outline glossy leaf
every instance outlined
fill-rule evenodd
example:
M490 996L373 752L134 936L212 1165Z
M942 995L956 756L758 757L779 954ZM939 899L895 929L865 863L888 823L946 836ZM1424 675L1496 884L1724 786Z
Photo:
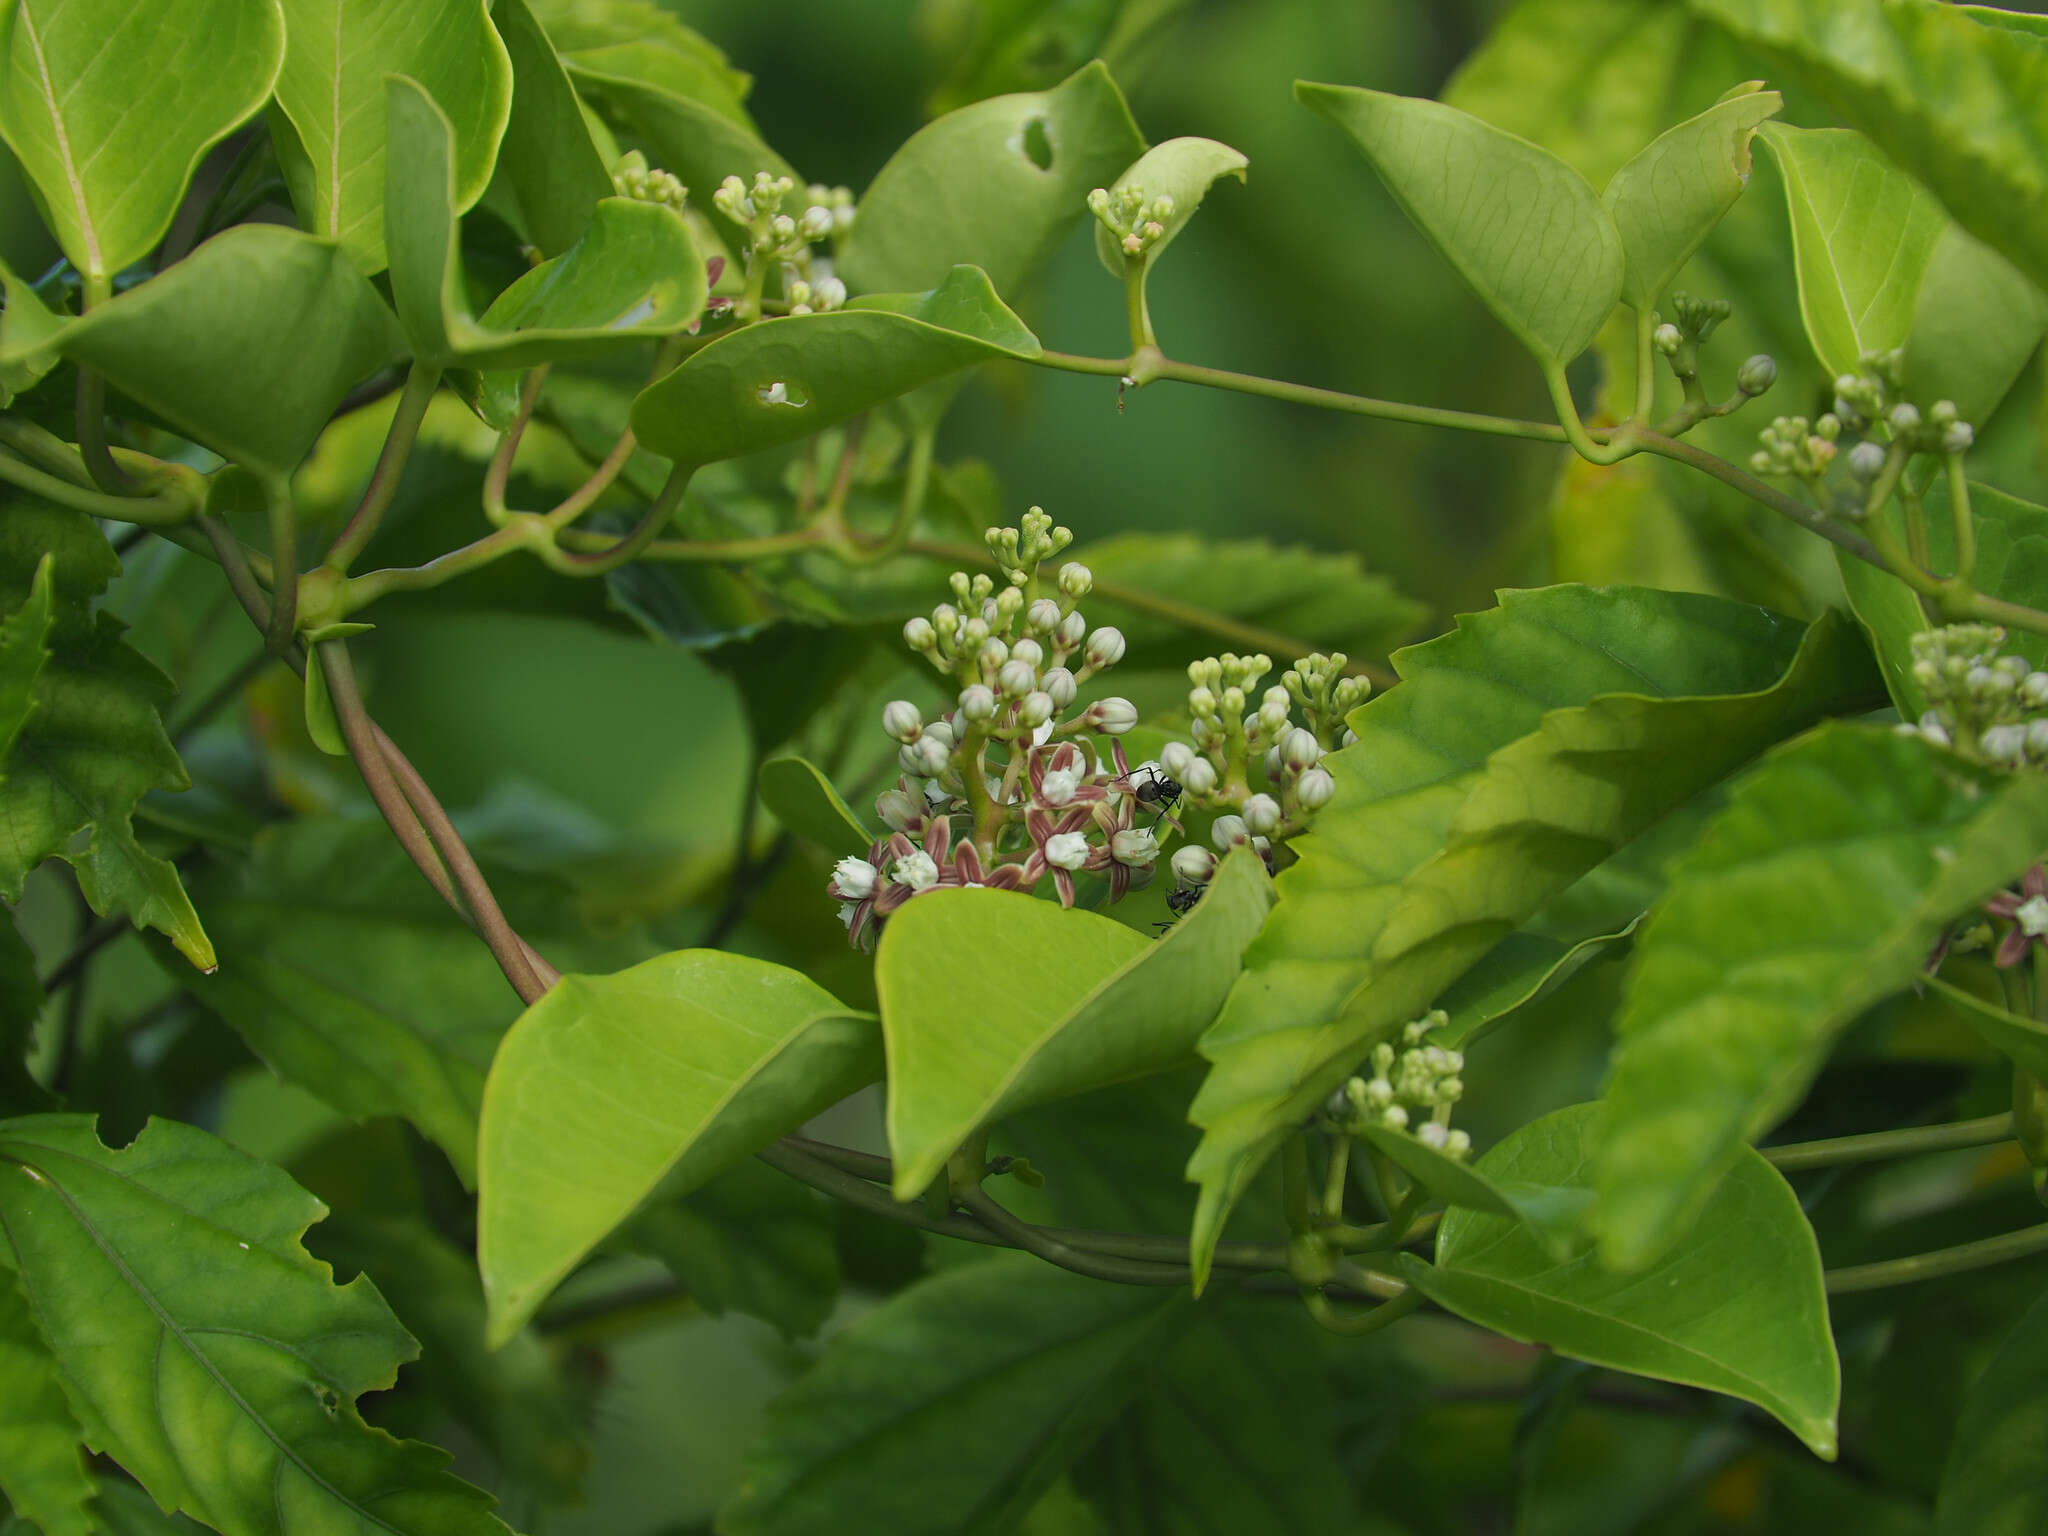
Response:
M977 1127L1040 1104L1186 1063L1240 971L1240 957L1273 906L1271 883L1257 857L1245 851L1226 858L1197 906L1156 943L1105 918L1007 892L933 892L891 916L877 951L876 976L889 1063L887 1123L898 1200L915 1199ZM994 950L1014 984L983 1000L967 1022L957 1004L985 971Z
M1589 346L1622 295L1625 264L1622 236L1585 177L1548 151L1444 104L1351 87L1296 84L1296 98L1343 129L1374 167L1401 208L1505 325L1546 367L1560 368Z
M566 975L511 1028L491 1066L479 1138L479 1255L495 1341L517 1329L568 1271L657 1191L681 1195L880 1075L880 1042L872 1017L855 1013L795 971L746 957L703 949L671 953L608 976Z
M961 1266L918 1283L839 1333L817 1365L771 1406L764 1431L751 1450L742 1483L717 1520L726 1536L831 1536L851 1530L889 1531L896 1536L992 1536L1011 1527L1137 1390L1150 1357L1189 1319L1186 1297L1081 1279L1019 1254Z
M762 804L786 827L831 853L864 854L875 840L823 773L801 757L780 757L763 762L757 779Z
M1797 1104L1837 1034L1865 1008L1910 984L1950 919L2010 880L2048 848L2048 782L2028 774L1994 779L1925 742L1879 729L1834 724L1785 747L1742 783L1694 849L1672 869L1670 888L1642 930L1604 1105L1605 1143L1599 1159L1596 1223L1606 1261L1618 1269L1642 1269L1687 1231L1731 1159Z
M525 233L545 256L559 256L578 241L599 201L614 194L608 167L591 138L580 102L554 46L524 0L497 0L491 18L506 48L513 73L513 97L495 172L511 195Z
M1877 685L1846 623L1826 616L1801 639L1794 624L1760 609L1713 599L1637 590L1562 587L1503 594L1501 608L1462 619L1457 632L1395 655L1404 682L1350 716L1360 741L1325 760L1338 781L1338 795L1296 847L1301 859L1275 883L1280 905L1246 956L1246 972L1200 1048L1214 1066L1189 1114L1206 1132L1188 1172L1203 1187L1193 1251L1203 1261L1236 1197L1274 1146L1338 1085L1379 1039L1423 1013L1446 988L1555 894L1663 815L1779 739L1830 710L1862 706Z
M39 1334L28 1303L8 1265L0 1264L0 1385L0 1491L13 1511L48 1536L91 1536L93 1525L86 1505L94 1490L86 1472L81 1430L64 1395L58 1367Z
M1576 1228L1593 1198L1590 1190L1563 1183L1546 1183L1518 1175L1498 1174L1492 1167L1458 1161L1428 1146L1409 1133L1367 1124L1357 1133L1408 1176L1452 1208L1483 1212L1517 1223L1553 1258L1563 1259L1585 1245L1574 1242Z
M2010 262L1955 223L1946 224L1929 259L1928 274L1917 297L1903 358L1903 385L1914 400L1955 402L1961 418L1978 425L1988 420L2013 386L2048 327L2048 293L2028 281Z
M1429 615L1427 606L1399 592L1387 577L1367 571L1357 556L1249 540L1214 540L1188 533L1125 533L1074 548L1070 557L1086 565L1098 583L1086 609L1091 621L1117 625L1130 648L1124 665L1163 666L1179 672L1188 658L1227 643L1201 627L1202 615L1219 615L1275 633L1261 648L1237 641L1239 650L1265 648L1282 669L1297 658L1280 644L1289 635L1326 650L1342 649L1355 656L1380 654L1415 631ZM1116 586L1134 588L1153 600L1144 609L1117 601Z
M1791 1188L1759 1155L1745 1151L1717 1182L1694 1235L1645 1274L1624 1277L1607 1272L1592 1253L1561 1262L1547 1253L1525 1229L1504 1217L1463 1210L1448 1213L1439 1231L1435 1267L1407 1259L1403 1271L1433 1301L1481 1326L1598 1365L1726 1393L1763 1406L1826 1460L1836 1453L1840 1371L1829 1326L1818 1247ZM1550 1114L1514 1133L1478 1161L1477 1170L1493 1178L1583 1189L1591 1183L1598 1108L1582 1104Z
M510 112L514 73L505 45L490 22L487 0L284 0L288 39L283 67L277 77L272 132L304 226L313 233L338 242L367 274L385 267L387 118L381 107L387 76L403 75L424 89L451 122L455 145L452 187L457 212L473 206L489 183Z
M1930 189L1964 227L2007 257L2038 286L2048 288L2048 61L2048 40L2021 27L1986 25L1959 7L1918 0L1695 0L1694 7L1747 42L1787 62L1816 86L1843 121L1865 133L1896 163Z
M1147 247L1139 264L1146 271L1193 216L1213 184L1227 175L1245 181L1248 162L1242 153L1213 139L1185 137L1169 140L1145 152L1107 188L1112 194L1136 185L1149 201L1165 195L1172 200L1172 212L1161 224L1164 232ZM1098 219L1094 229L1096 253L1112 277L1124 278L1131 264L1114 237Z
M1569 944L1550 936L1523 930L1509 934L1436 1001L1448 1013L1451 1023L1431 1035L1433 1043L1460 1049L1485 1036L1519 1009L1549 995L1590 962L1609 957L1631 941L1636 925L1633 921L1618 930Z
M956 264L980 266L999 293L1013 293L1086 213L1087 192L1108 184L1137 159L1146 146L1115 83L1100 61L1090 63L1051 90L999 96L948 113L917 132L883 166L860 200L858 218L840 253L839 270L858 292L915 291L939 285Z
M388 1388L417 1347L369 1283L341 1286L300 1247L300 1235L325 1209L282 1173L191 1127L155 1120L128 1149L106 1149L86 1116L50 1115L0 1122L0 1211L13 1259L90 1445L112 1456L165 1507L183 1510L229 1536L372 1529L432 1536L504 1533L485 1495L444 1472L446 1453L370 1430L355 1410L359 1394Z
M1920 982L1954 1006L1957 1013L1991 1046L2039 1081L2048 1081L2048 1025L2015 1013L1934 975Z
M398 347L397 331L387 306L339 247L289 229L261 224L236 227L216 236L167 271L54 331L54 347L70 360L101 370L115 387L203 445L250 467L287 474L303 459L350 388L386 361Z
M95 911L163 930L192 965L208 971L216 964L213 948L171 864L141 847L130 823L138 801L152 789L183 789L190 781L159 720L158 709L172 692L168 679L121 638L124 625L92 603L120 571L119 561L93 522L83 514L17 500L0 519L0 612L19 615L48 559L52 612L45 640L50 654L34 681L34 702L0 767L0 901L19 902L28 873L50 856L68 859Z
M2028 1536L2048 1525L2048 1486L2040 1475L2040 1448L2048 1432L2048 1299L2032 1305L1990 1359L1965 1400L1936 1503L1936 1536Z
M622 1235L633 1248L659 1259L677 1277L695 1304L714 1316L733 1309L762 1318L791 1338L814 1334L829 1317L839 1296L840 1268L832 1230L833 1210L821 1196L750 1158L737 1163L683 1199L651 1205L630 1223Z
M1648 312L1748 184L1751 167L1751 141L1758 127L1782 108L1782 98L1774 91L1751 89L1728 98L1662 134L1617 171L1601 198L1622 240L1627 263L1621 297L1639 311Z
M630 47L667 58L659 75L650 73L649 81L688 96L739 103L751 89L751 76L732 66L719 48L656 0L538 0L536 11L556 45L565 55L582 56Z
M1918 721L1928 707L1925 691L1912 675L1911 638L1930 626L1918 596L1896 576L1844 552L1837 552L1836 560L1851 609L1862 627L1883 672L1887 691L1903 720Z
M415 81L394 77L386 85L392 162L386 179L390 278L400 321L415 357L434 366L457 364L477 368L517 368L563 359L600 355L619 346L678 332L700 316L706 293L704 266L679 215L661 205L610 196L599 202L572 248L524 274L493 302L480 323L471 318L464 296L454 179L457 166L456 142L447 116Z
M102 283L149 252L168 228L197 164L212 145L261 108L277 78L286 43L278 0L164 0L143 10L116 0L7 0L0 4L0 131L36 187L45 217L71 262L87 279Z
M959 266L931 293L867 298L836 312L767 320L716 340L643 392L632 407L633 430L648 448L684 464L701 465L801 439L855 414L994 357L1029 358L1041 350L1036 338L996 295L983 272Z

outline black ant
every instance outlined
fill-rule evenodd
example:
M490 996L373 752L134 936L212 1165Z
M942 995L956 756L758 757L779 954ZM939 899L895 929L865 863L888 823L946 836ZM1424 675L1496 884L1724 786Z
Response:
M1169 930L1178 919L1194 907L1201 900L1205 888L1178 886L1166 894L1166 905L1172 916L1153 925L1156 931L1163 932Z
M1181 784L1167 775L1161 767L1153 763L1146 763L1122 776L1121 782L1129 786L1139 805L1158 811L1150 829L1156 830L1161 820L1169 819L1169 813L1184 793ZM1132 777L1141 772L1148 774L1143 780Z

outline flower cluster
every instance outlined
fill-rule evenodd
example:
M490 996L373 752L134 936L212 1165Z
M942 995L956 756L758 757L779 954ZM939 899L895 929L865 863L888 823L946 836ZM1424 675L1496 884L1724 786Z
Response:
M1760 434L1762 446L1750 458L1756 473L1794 476L1817 492L1845 437L1856 440L1842 456L1850 481L1835 494L1830 508L1841 516L1858 520L1874 509L1872 489L1882 478L1887 488L1907 458L1916 453L1950 456L1966 453L1974 444L1974 430L1950 400L1939 400L1925 411L1900 397L1902 352L1897 349L1863 354L1858 371L1836 377L1833 407L1810 424L1802 417L1779 417Z
M1082 871L1103 877L1113 900L1151 881L1160 855L1161 826L1177 827L1151 788L1164 777L1156 764L1130 765L1119 740L1099 748L1095 737L1117 738L1137 724L1137 710L1126 698L1106 697L1075 709L1081 687L1122 660L1127 642L1114 626L1091 627L1077 605L1092 589L1093 575L1081 564L1066 561L1049 584L1039 567L1069 546L1072 534L1034 506L1015 528L990 528L984 538L1005 579L955 572L950 579L952 600L905 624L904 639L955 689L953 709L929 722L909 700L892 701L883 711L882 726L897 743L901 779L877 798L876 813L893 832L863 859L843 860L829 885L856 944L873 933L873 923L922 890L949 885L1029 889L1049 874L1062 903L1071 906Z
M830 258L816 254L812 247L822 242L838 242L851 227L856 213L849 190L815 185L806 188L806 203L799 214L784 213L783 206L797 188L792 178L758 171L750 186L737 175L727 176L713 195L714 208L747 231L745 255L749 273L779 268L783 276L783 293L792 315L836 310L848 297L844 283L831 273Z
M1164 194L1148 200L1142 186L1128 185L1114 190L1096 188L1088 194L1087 207L1110 233L1127 257L1140 256L1165 236L1165 222L1171 218L1175 208L1174 199Z
M682 213L689 191L678 178L666 170L650 168L644 154L636 150L624 155L612 170L612 182L616 195L640 201L652 202Z
M1224 812L1212 825L1212 839L1219 854L1246 844L1269 856L1272 839L1295 836L1334 794L1337 782L1321 760L1328 751L1354 739L1344 725L1345 716L1367 698L1371 687L1365 679L1346 675L1343 653L1302 657L1252 703L1254 692L1273 664L1263 653L1247 657L1227 653L1190 664L1189 742L1171 741L1162 749L1159 766L1197 808ZM1206 884L1218 862L1207 850L1191 846L1174 855L1173 872L1186 885Z
M2002 655L2007 633L1997 626L1958 623L1914 636L1912 674L1931 706L1918 722L1901 725L1902 732L1918 735L1971 760L2002 768L2048 767L2048 671L2035 670L2023 657Z
M1370 1061L1372 1076L1354 1075L1326 1101L1325 1115L1340 1126L1378 1125L1395 1130L1411 1130L1419 1141L1456 1159L1470 1153L1469 1134L1449 1127L1452 1110L1463 1094L1463 1053L1425 1042L1429 1034L1449 1024L1448 1016L1440 1009L1404 1027L1400 1048L1385 1040L1374 1046Z

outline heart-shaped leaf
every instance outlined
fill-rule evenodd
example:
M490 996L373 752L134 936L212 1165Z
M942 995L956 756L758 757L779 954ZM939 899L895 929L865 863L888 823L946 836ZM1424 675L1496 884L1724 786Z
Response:
M1442 103L1357 88L1297 82L1296 97L1349 134L1404 211L1503 323L1549 369L1559 369L1589 346L1622 295L1625 266L1622 236L1586 178L1550 152Z
M1677 1240L1707 1203L1723 1168L1798 1103L1837 1034L1868 1006L1910 985L1948 922L2048 851L2048 780L2032 774L1990 775L1917 738L1837 722L1809 734L1764 760L1671 874L1671 885L1640 933L1612 1071L1606 1090L1595 1221L1607 1262L1619 1269L1642 1269Z
M192 1127L154 1119L130 1147L112 1151L99 1142L89 1116L47 1115L0 1122L0 1228L89 1444L111 1456L162 1504L236 1536L305 1531L379 1530L415 1536L507 1536L486 1495L443 1471L448 1453L370 1429L356 1412L359 1394L388 1389L417 1347L370 1282L335 1287L330 1270L304 1252L300 1236L326 1209L281 1172Z
M1214 182L1228 175L1245 181L1248 160L1238 151L1213 139L1186 137L1169 140L1149 150L1120 175L1108 189L1113 196L1131 186L1141 189L1148 203L1162 196L1171 198L1171 213L1161 223L1163 232L1145 249L1139 265L1147 270L1193 216ZM1094 233L1098 257L1113 276L1124 278L1130 262L1107 227L1098 221Z
M209 147L262 107L278 77L287 41L278 0L159 0L142 10L122 0L0 0L0 131L36 186L46 218L72 264L92 283L102 283L148 253L167 229L197 165Z
M701 465L798 440L853 415L994 357L1029 358L1041 352L1037 339L997 297L984 272L965 266L955 268L938 289L926 294L872 296L837 312L765 320L714 341L640 394L631 411L634 432L648 448L684 464Z
M1825 1459L1835 1456L1840 1372L1829 1324L1818 1247L1792 1189L1758 1154L1747 1150L1716 1184L1692 1237L1643 1276L1607 1273L1593 1253L1560 1261L1521 1224L1501 1215L1453 1208L1439 1229L1435 1266L1408 1258L1403 1272L1425 1295L1470 1322L1590 1363L1726 1393L1763 1406ZM1585 1190L1590 1183L1599 1108L1583 1104L1555 1112L1521 1128L1477 1161L1476 1171L1500 1182Z
M1782 108L1782 99L1776 92L1750 88L1667 130L1617 171L1601 197L1621 237L1627 260L1622 298L1641 313L1652 309L1671 281L1737 199L1750 180L1751 141L1758 127Z
M705 268L679 215L655 203L608 197L599 202L572 248L523 274L491 305L480 322L471 318L464 300L454 191L455 143L447 116L418 83L396 76L386 83L392 160L386 181L391 282L399 317L416 358L438 367L513 368L591 355L682 330L700 315L706 294Z
M607 976L567 975L518 1019L500 1047L486 1086L479 1138L479 1251L494 1341L513 1333L577 1263L656 1192L683 1194L879 1075L882 1051L873 1016L853 1013L801 974L766 962L715 950L674 952Z
M762 803L786 827L832 853L863 854L875 840L820 769L802 758L791 756L770 759L762 764L757 781Z
M404 75L430 95L453 125L453 194L456 211L465 211L481 197L492 176L512 100L513 70L505 45L490 22L488 0L285 0L287 44L272 116L273 137L303 223L311 232L340 243L367 274L385 267L387 116L378 106L387 76Z
M876 976L889 1062L887 1122L898 1200L915 1199L977 1128L1039 1104L1184 1064L1239 973L1240 957L1272 906L1271 884L1258 857L1245 849L1226 858L1198 905L1156 944L1108 919L1001 891L939 891L911 901L889 919L877 953ZM960 998L973 994L997 952L1007 985L963 1011Z

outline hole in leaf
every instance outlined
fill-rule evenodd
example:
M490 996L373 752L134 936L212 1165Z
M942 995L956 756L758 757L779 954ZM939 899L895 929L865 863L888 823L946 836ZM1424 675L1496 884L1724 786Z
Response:
M1028 159L1041 171L1050 171L1053 165L1054 157L1053 147L1044 118L1034 118L1026 124L1022 135L1023 151Z
M809 403L808 396L801 386L787 381L777 380L757 387L757 397L763 405L782 405L801 408Z

